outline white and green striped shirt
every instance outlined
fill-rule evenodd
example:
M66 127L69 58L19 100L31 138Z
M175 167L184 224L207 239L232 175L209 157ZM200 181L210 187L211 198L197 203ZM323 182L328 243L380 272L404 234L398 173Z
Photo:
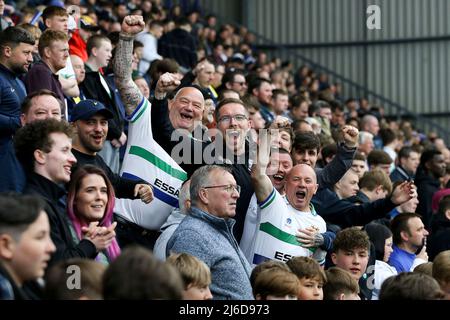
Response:
M121 176L135 180L142 179L148 182L153 186L154 200L149 204L145 204L140 200L116 199L115 212L122 216L128 220L135 223L144 228L152 230L158 230L170 214L173 208L178 206L178 194L183 181L187 179L187 174L153 138L151 123L151 104L145 97L129 118L129 130L127 147L121 171Z
M311 204L311 212L305 212L299 211L291 206L286 198L281 196L274 188L267 199L259 204L261 211L261 221L257 233L252 264L256 265L268 260L277 260L285 262L296 256L305 256L314 258L321 264L325 262L326 251L316 248L303 248L297 240L296 235L299 229L304 229L313 226L318 227L320 233L326 232L326 224L322 217L316 213L313 206Z

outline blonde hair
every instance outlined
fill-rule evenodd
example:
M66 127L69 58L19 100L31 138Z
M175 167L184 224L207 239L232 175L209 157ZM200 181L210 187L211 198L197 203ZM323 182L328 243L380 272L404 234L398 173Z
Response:
M43 58L44 54L44 49L51 46L54 42L60 41L64 41L67 42L68 40L68 36L64 32L55 30L47 29L42 34L39 40L39 46L38 44L39 53Z
M190 285L201 287L205 287L211 285L211 275L209 267L202 261L195 257L186 253L173 253L167 258L166 262L171 265L175 267L179 272L183 281L185 289Z

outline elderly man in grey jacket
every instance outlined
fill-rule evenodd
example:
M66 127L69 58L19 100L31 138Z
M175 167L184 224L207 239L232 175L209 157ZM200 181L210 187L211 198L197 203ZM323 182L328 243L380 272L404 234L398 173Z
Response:
M214 299L253 300L252 291L249 279L251 272L251 268L240 248L232 232L237 201L240 189L232 175L226 168L214 165L208 165L200 168L195 171L191 178L190 192L192 205L188 215L182 221L168 242L166 252L187 253L197 257L208 265L211 271L212 281L210 288Z

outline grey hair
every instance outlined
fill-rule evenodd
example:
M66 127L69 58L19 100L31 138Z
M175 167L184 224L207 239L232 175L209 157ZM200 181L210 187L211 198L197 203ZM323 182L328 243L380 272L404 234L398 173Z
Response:
M360 131L359 134L359 144L364 144L368 139L372 139L372 141L374 136L370 132L364 131Z
M231 173L229 168L216 165L206 165L201 167L194 172L191 177L190 192L191 202L193 206L197 206L199 202L199 193L200 189L206 186L210 183L210 176L213 171L219 170Z
M360 124L362 128L363 128L372 121L377 121L378 123L378 119L375 116L370 114L366 114L366 116L365 114L361 120L361 124Z
M181 213L185 214L187 213L186 202L188 200L190 200L190 180L187 180L181 187L179 193L178 201L179 203L179 208Z

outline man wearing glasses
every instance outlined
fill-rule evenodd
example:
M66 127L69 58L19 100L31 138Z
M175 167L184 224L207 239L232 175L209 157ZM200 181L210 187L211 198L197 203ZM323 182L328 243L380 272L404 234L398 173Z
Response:
M223 154L218 154L224 158L219 160L215 163L222 163L229 167L237 183L241 188L240 198L237 202L236 215L236 224L233 231L237 241L240 241L243 231L246 213L250 203L251 198L254 192L251 180L250 171L251 166L250 159L250 144L246 139L250 129L251 125L248 112L241 100L233 99L224 99L217 106L215 112L217 127L221 134L225 145ZM217 136L216 141L218 142Z
M251 268L240 248L232 232L235 222L233 218L236 213L237 204L240 194L240 188L230 171L223 167L214 165L206 165L195 171L191 178L190 192L192 205L188 215L182 221L168 242L166 251L167 255L172 252L183 252L195 256L207 264L211 271L212 281L210 288L214 299L253 300L252 291L249 279L251 272Z
M253 192L250 174L250 148L246 138L251 126L248 112L241 100L235 99L224 99L217 106L215 112L215 118L217 125L218 133L215 138L214 145L205 137L204 133L200 128L204 102L201 92L196 87L185 87L179 90L173 99L167 101L166 94L176 88L180 83L173 74L165 73L160 78L155 89L155 97L152 102L152 130L155 140L166 152L170 154L189 176L198 168L206 164L217 164L229 167L237 183L242 189L241 195L237 203L236 216L236 225L233 232L238 242L242 235L245 217ZM171 140L175 133L176 137L175 141Z
M228 71L224 76L222 81L224 85L224 89L229 89L238 92L241 99L247 92L247 84L244 72L241 70L234 70L232 71Z

